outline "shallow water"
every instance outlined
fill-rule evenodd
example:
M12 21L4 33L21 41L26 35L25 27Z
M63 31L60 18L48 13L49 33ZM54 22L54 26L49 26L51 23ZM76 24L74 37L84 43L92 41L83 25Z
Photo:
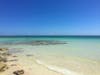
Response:
M100 73L100 37L13 37L15 38L11 37L7 38L8 37L4 38L0 38L0 46L4 46L8 47L11 51L10 52L12 53L27 55L27 54L34 55L38 61L39 60L42 64L43 65L44 65L48 67L48 66L46 65L52 65L50 66L49 67L49 68L54 69L52 70L57 69L55 70L60 72L60 71L64 74L67 75L67 74L65 70L66 69L70 70L71 72L75 72L74 71L80 75L99 75ZM34 45L36 46L29 44L25 44L25 43L34 41L35 40L47 40L64 41L68 43L66 44L49 45ZM60 67L62 69L59 71ZM75 75L73 74L68 74L71 75ZM51 67L54 66L53 68ZM13 51L14 50L16 51ZM18 51L19 50L21 51Z

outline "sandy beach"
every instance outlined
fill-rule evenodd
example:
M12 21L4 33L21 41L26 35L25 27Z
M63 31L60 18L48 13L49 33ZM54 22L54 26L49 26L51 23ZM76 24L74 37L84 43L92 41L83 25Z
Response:
M7 64L9 68L9 69L4 72L0 73L0 75L14 75L13 72L17 70L21 70L21 69L25 71L24 75L63 75L61 74L56 72L48 69L48 68L43 66L36 63L35 58L31 56L32 57L22 56L14 57L10 56L9 58L8 56L8 60ZM17 59L17 61L9 61L11 60L15 60L13 59Z
M93 68L93 64L92 67L92 71L91 68L90 68L86 66L90 66L90 67L92 66L88 63L87 65L86 63L82 65L81 66L82 62L80 62L80 64L74 60L69 59L71 60L69 62L69 60L68 58L69 63L68 63L65 65L69 68L63 69L61 71L61 68L53 67L46 66L41 63L40 63L37 61L36 61L35 57L31 55L31 56L24 55L26 56L20 55L12 55L8 57L8 60L7 64L9 68L9 69L4 72L0 73L0 75L14 75L13 72L17 70L24 70L25 73L22 75L98 75L100 74L99 70L100 68L98 67L99 65L97 64L98 72L97 70L94 66L94 70ZM77 66L78 63L79 66L78 67L80 68L79 72ZM82 73L83 72L85 73Z

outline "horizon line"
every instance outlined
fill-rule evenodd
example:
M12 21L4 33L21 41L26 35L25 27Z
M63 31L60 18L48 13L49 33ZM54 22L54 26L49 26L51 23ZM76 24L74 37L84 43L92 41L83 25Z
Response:
M37 36L100 36L100 35L0 35L0 37L18 37L16 36L20 37L24 37L27 36L25 37Z

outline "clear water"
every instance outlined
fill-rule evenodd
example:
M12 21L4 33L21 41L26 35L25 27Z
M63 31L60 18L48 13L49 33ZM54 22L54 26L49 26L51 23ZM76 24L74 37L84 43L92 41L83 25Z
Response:
M9 48L15 48L20 49L21 47L24 51L23 54L34 54L35 57L40 60L45 62L46 63L51 65L55 65L60 67L69 68L69 69L79 71L79 65L81 66L80 69L85 66L86 69L88 68L89 70L94 67L97 73L99 68L100 70L100 65L98 67L98 65L93 62L95 62L100 64L100 38L99 36L90 36L92 37L86 36L62 36L64 37L60 36L56 37L55 36L49 37L45 36L45 37L34 36L36 37L1 37L0 40L0 46L5 45L9 45ZM25 43L26 42L31 42L35 40L56 40L56 41L58 40L67 42L67 44L51 45L43 45L39 46L27 45L19 44L23 42ZM87 70L85 71L84 69L85 73L86 71L90 72ZM96 75L96 73L95 73L92 75ZM91 75L93 74L89 74L87 75ZM15 44L18 43L17 45ZM88 66L89 64L89 68ZM71 67L73 68L70 68Z
M49 53L53 54L57 54L57 53L64 56L68 55L69 56L76 56L85 57L93 59L97 59L100 60L100 38L99 36L97 37L98 36L94 37L96 36L90 37L86 37L88 36L84 37L73 36L71 37L72 36L66 37L65 36L63 37L58 36L60 37L51 36L53 37L2 37L1 36L0 41L1 46L2 44L7 45L5 44L10 45L11 43L14 44L18 43L20 45L21 45L20 43L25 42L23 43L31 42L35 40L54 40L58 41L56 40L65 41L69 44L62 45L58 45L54 46L56 45L46 46L47 47L43 46L41 47L41 46L37 48L44 48L42 51L42 49L40 50L35 50L39 52L40 52L41 55L42 53L45 54L45 53L48 54L48 53L51 54ZM50 49L47 49L45 48L49 48ZM31 49L30 51L32 51Z

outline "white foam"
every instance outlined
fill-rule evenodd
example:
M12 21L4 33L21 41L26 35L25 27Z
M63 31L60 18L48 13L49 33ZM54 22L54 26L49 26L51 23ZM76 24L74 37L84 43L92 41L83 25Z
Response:
M48 65L44 63L39 60L36 60L37 63L44 66L53 71L58 72L64 75L81 75L83 74L79 74L70 70L62 68L56 67L57 66Z

